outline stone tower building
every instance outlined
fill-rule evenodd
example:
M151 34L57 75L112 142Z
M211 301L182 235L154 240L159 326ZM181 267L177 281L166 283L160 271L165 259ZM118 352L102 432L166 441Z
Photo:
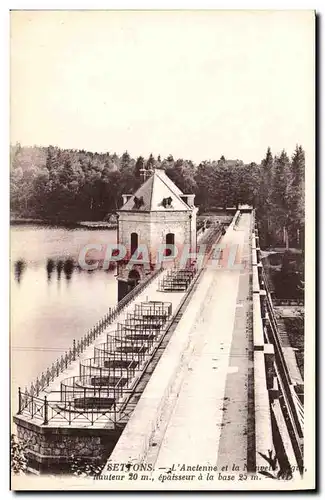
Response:
M184 194L171 180L162 169L155 169L152 174L139 188L134 194L123 194L123 205L118 212L118 243L126 248L126 256L125 261L118 264L118 300L122 299L134 286L159 265L160 268L159 256L164 245L168 245L165 250L165 255L177 260L183 250L191 253L196 251L196 219L197 209L194 205L194 194ZM136 257L142 258L145 264L132 263ZM133 256L132 261L128 260Z

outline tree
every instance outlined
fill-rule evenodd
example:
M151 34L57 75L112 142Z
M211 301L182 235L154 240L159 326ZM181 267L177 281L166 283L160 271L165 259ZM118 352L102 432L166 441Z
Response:
M70 459L70 470L72 475L80 477L96 477L100 475L103 470L105 465L105 461L101 461L100 463L90 463L86 461L81 457L75 457L73 454Z
M151 153L146 163L146 169L149 170L153 169L155 166L155 160L153 154Z
M141 176L141 170L144 169L144 164L145 162L143 157L141 156L139 156L136 161L135 167L134 170L134 174L137 179L139 179Z
M286 152L283 150L280 156L274 158L274 166L272 184L270 187L270 201L272 209L271 213L272 225L276 234L279 230L279 229L283 231L283 240L288 248L289 244L288 233L288 216L289 188L290 162Z
M295 212L295 214L300 224L304 224L304 218L305 206L304 202L305 186L305 155L304 151L302 147L297 145L294 153L292 159L291 171L292 179L290 196L291 200L292 208Z
M292 158L291 169L291 183L288 196L289 200L289 216L291 224L291 230L292 234L299 245L303 243L304 230L305 226L305 153L302 147L297 145Z
M260 166L253 162L249 163L251 164L245 165L244 169L244 173L247 177L247 184L246 203L247 203L257 208L258 203L258 199L260 184L261 170Z
M179 159L174 163L168 162L168 165L166 169L166 173L177 186L185 193L191 193L195 192L196 187L195 176L195 169L193 163L186 160Z
M272 185L273 169L273 158L272 153L270 147L268 147L265 158L261 161L261 179L258 200L257 212L259 219L263 221L262 226L262 232L265 237L265 243L268 244L270 243L270 212L271 208L270 191L270 186Z
M131 158L128 152L126 151L125 151L122 156L121 159L121 168L122 170L128 167L129 167L130 162Z
M270 147L267 150L266 157L262 161L261 166L262 164L261 175L261 196L262 206L266 209L268 209L270 205L270 187L272 183L273 171L273 158Z
M202 208L204 210L209 207L214 205L217 195L214 188L215 186L215 181L213 168L211 163L205 161L200 163L196 171L195 179L196 183L196 201Z
M218 161L203 161L198 166L189 160L182 158L175 159L171 154L161 161L160 154L156 161L152 152L146 162L142 155L133 160L127 151L120 156L115 153L95 153L82 150L65 150L55 146L43 147L25 147L17 145L10 147L11 170L10 172L11 204L12 213L17 217L38 217L51 220L101 220L111 211L117 210L121 204L121 194L135 192L141 182L140 169L158 166L164 169L167 174L184 193L195 193L197 205L205 209L216 207L237 206L242 203L253 204L257 209L257 215L261 225L261 237L265 244L277 243L284 234L287 244L302 241L304 233L304 181L305 155L302 147L297 145L291 162L284 151L274 158L269 147L260 165L253 163L245 164L239 160L226 160L223 154Z

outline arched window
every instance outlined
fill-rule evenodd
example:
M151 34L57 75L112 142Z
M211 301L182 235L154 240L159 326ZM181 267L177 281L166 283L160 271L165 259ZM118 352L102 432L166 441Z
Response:
M131 243L130 247L131 253L131 257L134 254L138 247L138 234L134 232L132 232L131 235Z
M170 248L166 248L165 253L166 256L174 256L175 254L175 237L174 233L167 233L166 236L166 245L169 245L173 247L172 249Z

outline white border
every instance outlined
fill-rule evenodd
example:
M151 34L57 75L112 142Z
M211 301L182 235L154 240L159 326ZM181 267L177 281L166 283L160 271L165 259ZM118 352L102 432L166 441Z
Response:
M5 340L1 347L1 360L2 402L0 427L3 432L1 462L1 497L6 498L10 495L9 489L9 442L8 438L9 416L9 409L6 404L9 400L9 341L9 303L8 299L9 271L8 267L9 257L9 202L8 195L9 191L8 166L9 124L9 10L29 9L50 10L87 9L91 10L98 9L106 10L111 9L173 9L236 9L240 10L255 9L265 10L304 9L314 9L321 15L324 11L324 3L319 0L312 2L305 0L296 1L282 0L265 1L261 0L250 1L244 3L239 0L200 0L157 0L133 2L129 0L78 0L62 0L43 2L39 1L15 0L2 0L0 7L0 26L1 40L0 49L2 70L1 75L2 98L1 115L1 172L2 176L0 184L1 218L1 254L2 270L0 282L1 290L1 303L2 335ZM320 232L324 235L325 224L322 220L322 204L320 195ZM320 36L320 45L318 49L322 55L324 48L324 29ZM324 100L322 100L322 107L318 110L320 123L324 113ZM323 186L323 165L319 165L321 186ZM320 304L320 310L324 310L325 301L322 296ZM319 88L323 73L323 68L317 68L322 71L319 77ZM319 327L318 335L320 340L323 333ZM324 355L324 342L319 345ZM322 440L322 451L325 437L323 433ZM90 491L85 498L93 497ZM318 130L319 138L321 143L321 130ZM322 411L324 408L324 398L322 398ZM62 498L70 497L67 492ZM109 492L110 497L118 496ZM321 161L320 153L318 160Z

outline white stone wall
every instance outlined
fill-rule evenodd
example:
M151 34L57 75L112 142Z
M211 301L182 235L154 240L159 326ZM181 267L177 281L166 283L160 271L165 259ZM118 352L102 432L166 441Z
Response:
M130 212L120 213L119 220L119 243L125 246L130 253L131 235L132 231L138 234L138 240L139 244L148 245L152 262L156 262L156 253L158 248L166 242L166 235L172 232L175 236L175 244L180 251L184 244L189 245L193 252L196 246L196 214L197 210L195 207L193 211L171 212L173 211L144 213L138 212Z
M166 244L166 236L169 232L174 234L174 242L179 251L181 250L184 244L190 245L191 241L191 221L190 216L191 212L166 212L165 213L155 212L152 213L151 222L151 232L150 245L152 258L155 259L157 250L160 246Z
M132 232L137 232L139 239L139 244L145 244L150 243L151 224L151 220L150 213L136 213L128 212L126 213L121 213L119 217L118 238L120 244L125 246L129 252L130 251L131 235Z

